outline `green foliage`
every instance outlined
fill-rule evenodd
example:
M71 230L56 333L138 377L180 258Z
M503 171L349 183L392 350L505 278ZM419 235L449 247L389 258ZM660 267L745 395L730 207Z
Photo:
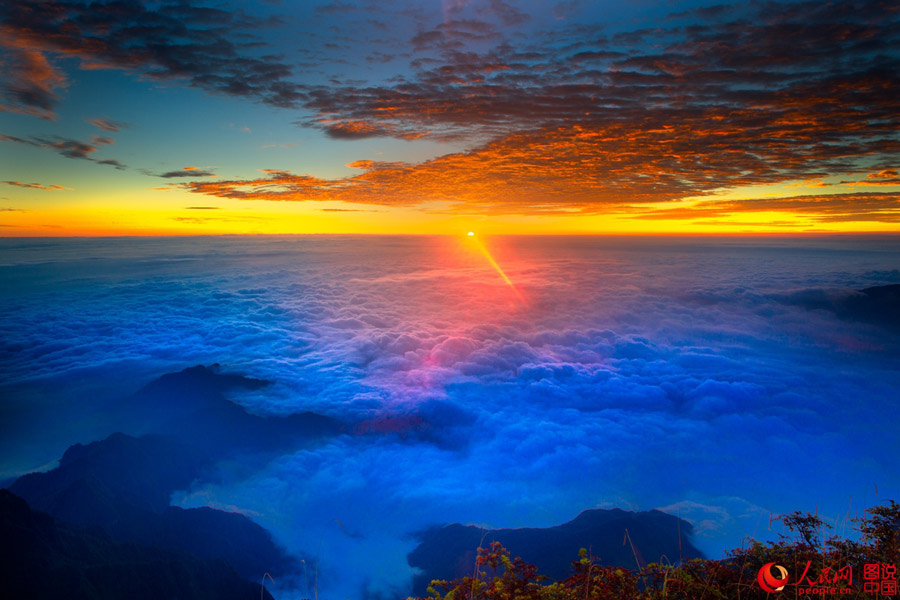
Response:
M843 539L833 536L822 542L823 532L832 529L819 516L796 511L781 518L794 537L764 544L753 540L748 547L733 550L722 560L695 559L676 566L653 563L638 571L602 565L599 558L582 549L577 560L572 563L572 574L562 581L546 583L535 567L518 558L511 559L509 552L496 541L487 548L479 548L472 575L451 581L435 580L428 589L430 600L643 600L694 599L701 600L732 599L760 600L778 597L763 590L757 582L757 575L764 564L773 563L785 567L790 575L789 584L799 586L785 588L784 597L796 597L800 587L827 587L842 590L839 597L870 600L880 596L864 589L863 565L875 563L900 566L900 504L890 501L885 505L868 509L867 516L853 520L859 534L858 539ZM846 575L852 569L852 579Z

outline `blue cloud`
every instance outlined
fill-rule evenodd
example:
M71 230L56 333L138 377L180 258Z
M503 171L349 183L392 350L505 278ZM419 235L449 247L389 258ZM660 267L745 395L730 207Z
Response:
M6 472L37 467L58 454L22 442L33 423L58 445L95 439L111 424L99 395L66 393L66 386L102 388L110 381L131 380L135 387L160 374L198 363L221 363L234 372L274 382L264 389L243 391L233 398L255 413L276 414L312 410L347 422L346 435L259 466L222 465L218 481L199 481L173 498L178 505L238 507L257 519L297 556L320 556L320 592L356 596L405 589L411 575L404 556L414 545L408 534L436 522L462 521L494 527L555 526L591 507L662 508L695 522L700 547L714 556L749 535L775 535L759 525L762 514L814 509L837 521L852 500L853 509L899 490L892 458L899 450L892 426L900 415L893 399L900 384L897 335L875 323L848 319L807 299L894 282L897 247L875 254L863 240L854 252L826 252L828 242L814 240L785 247L766 239L743 240L737 248L720 242L613 240L489 240L528 303L521 303L481 256L447 251L453 241L428 238L288 238L3 242L4 253L2 307L0 363L3 388L19 390L7 404ZM306 593L311 577L308 571L282 583L284 596ZM42 403L29 404L39 389Z

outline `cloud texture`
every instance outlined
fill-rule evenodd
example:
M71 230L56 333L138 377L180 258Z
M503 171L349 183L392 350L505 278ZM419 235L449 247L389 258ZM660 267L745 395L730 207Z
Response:
M11 64L10 81L3 90L2 110L29 113L52 119L59 96L56 90L65 85L65 76L52 66L49 57L60 55L78 57L84 69L124 69L162 80L177 79L209 92L251 98L272 105L286 107L294 106L300 95L297 86L285 81L291 69L269 54L258 58L245 50L254 44L253 31L271 23L246 15L242 11L209 7L188 2L148 3L132 0L112 2L87 2L76 0L62 0L36 3L17 1L4 3L0 13L4 36L3 49ZM105 121L117 130L120 125Z
M466 139L468 150L419 164L382 164L362 175L328 181L282 172L267 179L186 184L193 191L217 196L285 200L336 200L407 205L446 200L462 211L497 213L572 211L596 213L636 204L707 195L721 189L809 179L837 173L863 174L874 159L887 173L898 161L898 57L895 50L900 28L897 12L890 3L876 1L833 4L771 2L674 14L645 30L611 32L605 23L568 24L523 35L514 26L528 21L504 20L505 28L483 15L445 15L442 24L413 36L412 69L383 84L331 85L311 88L306 106L317 114L301 122L339 140L372 137ZM889 196L890 210L873 212L862 208L858 220L897 220L897 193ZM730 212L753 211L756 205L731 203ZM849 193L834 202L852 206L857 197ZM805 206L796 203L791 209L803 213Z
M7 69L0 109L51 118L69 79L59 63L74 57L82 69L126 71L138 76L248 100L279 109L287 121L348 144L383 137L443 144L434 159L375 162L365 157L363 172L347 177L324 176L278 161L253 166L267 175L184 181L183 189L215 197L288 201L324 200L405 206L441 205L468 214L629 213L642 204L717 195L722 190L817 180L834 199L814 206L788 196L779 211L806 216L810 225L840 221L897 223L897 169L900 162L900 84L900 15L891 1L740 3L669 13L668 5L651 4L645 19L625 25L596 6L569 2L518 6L502 1L443 2L440 9L411 2L325 2L314 7L270 9L197 3L87 2L65 0L37 3L13 0L0 9ZM88 149L72 147L69 141L19 137L72 157L86 158ZM759 211L761 205L753 199L716 206L720 215ZM122 125L104 117L87 121L108 132ZM719 221L701 206L696 216L709 224ZM838 216L828 207L832 202L845 208ZM195 160L214 165L216 158L199 156ZM877 198L856 192L881 191ZM677 208L667 218L684 218Z
M237 400L260 414L314 410L346 421L347 433L326 444L252 467L223 464L218 482L199 482L173 499L183 506L237 507L268 528L295 554L321 557L319 591L349 596L402 595L410 575L404 555L415 545L409 534L435 522L462 521L496 527L545 526L563 523L588 507L663 508L696 522L700 546L714 555L747 535L766 536L769 513L816 509L842 527L855 509L898 490L895 466L897 406L891 401L900 382L896 334L873 323L839 318L820 298L839 298L865 287L899 282L896 238L869 241L853 238L693 240L689 239L495 238L484 243L521 294L516 294L475 248L456 238L281 238L145 240L118 245L84 240L5 243L5 293L0 367L5 388L46 390L74 381L173 371L192 364L219 362L240 373L275 382L263 391L243 393ZM305 597L313 575L303 572L282 584L284 597ZM27 427L30 406L21 406L12 427ZM89 396L75 399L84 408L92 404Z

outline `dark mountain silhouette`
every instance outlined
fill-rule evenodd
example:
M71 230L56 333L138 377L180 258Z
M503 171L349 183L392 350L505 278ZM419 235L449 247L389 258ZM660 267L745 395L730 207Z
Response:
M268 382L232 374L221 373L219 365L191 367L180 372L165 375L147 385L120 406L121 419L127 431L139 433L160 433L175 436L216 456L232 454L248 451L268 451L299 448L325 436L332 435L340 431L340 424L335 419L309 412L280 416L260 416L251 413L225 396L229 392L260 389L267 386Z
M878 324L894 331L900 332L900 284L871 287L861 290L859 295L852 296L845 301L843 305L838 307L838 315L847 318L853 318Z
M837 293L819 289L807 290L793 294L786 300L790 303L800 305L808 309L826 310L832 312L841 319L870 323L900 334L900 284L881 285L847 293Z
M423 597L430 582L435 579L451 579L473 574L477 547L487 547L492 541L499 541L514 556L520 556L527 562L536 565L541 573L549 576L552 581L561 580L571 574L571 563L578 558L579 548L586 548L605 565L635 568L637 563L658 562L664 555L670 562L702 556L689 540L692 530L690 523L660 511L634 512L614 510L585 510L573 520L555 527L488 530L474 526L453 524L427 530L419 534L420 545L407 556L409 565L421 571L414 578L413 596Z
M243 576L255 579L267 571L274 574L285 572L295 567L295 562L274 545L268 532L243 515L206 508L184 509L168 506L173 491L184 489L209 469L212 461L208 455L175 438L155 435L135 438L118 433L100 442L72 446L63 456L57 468L45 473L34 473L22 476L9 489L28 501L31 506L73 524L100 528L115 541L137 543L182 551L198 557L225 559Z
M261 596L260 584L242 579L228 563L222 560L196 558L182 553L115 541L99 530L89 530L61 522L48 515L30 509L25 501L6 490L0 490L0 576L5 597L25 600L36 600L65 598L75 600L117 600L125 597L131 600L157 600L161 598L190 598L196 600L244 600ZM272 600L272 596L265 591L261 597Z
M32 507L74 525L98 528L116 542L128 542L189 553L194 557L226 560L240 575L254 579L266 572L276 574L294 570L297 562L275 546L268 532L242 515L208 508L184 509L169 506L172 492L188 489L194 481L215 479L214 463L239 454L264 453L300 448L341 430L336 420L312 413L265 417L252 414L225 396L232 391L262 389L268 382L220 372L219 365L193 367L158 378L118 405L118 420L129 430L148 434L138 438L118 432L101 441L71 446L63 455L57 468L47 472L28 474L13 482L9 490L25 499Z
M64 453L57 468L47 472L27 474L16 480L10 488L14 493L26 499L32 507L66 520L87 525L101 524L114 518L117 505L126 504L137 509L161 512L169 506L172 492L187 488L213 462L209 455L189 444L172 437L156 435L150 435L138 438L116 433L103 440L85 445L75 444ZM94 522L85 522L85 517Z

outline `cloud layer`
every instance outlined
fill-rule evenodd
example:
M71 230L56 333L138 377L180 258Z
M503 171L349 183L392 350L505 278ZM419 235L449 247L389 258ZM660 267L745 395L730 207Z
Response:
M897 192L888 188L875 210L857 193L859 186L898 186L900 95L900 15L891 1L867 0L837 3L773 2L709 7L673 14L661 12L630 28L578 2L521 8L502 1L443 3L441 11L406 3L331 2L281 17L253 16L241 8L179 3L155 5L131 1L99 3L64 0L41 3L8 1L1 12L8 77L2 92L4 109L52 118L68 79L56 62L75 56L84 69L116 69L286 109L284 117L333 139L350 142L374 138L428 139L458 150L423 162L368 162L359 175L335 179L286 168L283 162L257 165L267 176L184 182L185 190L219 197L295 201L322 200L412 206L440 203L451 211L494 214L628 213L639 204L709 196L724 189L818 180L845 210L838 216L797 201L781 211L807 215L814 221L897 222ZM90 150L61 139L36 141L67 156L85 157ZM730 202L722 215L756 211L761 204ZM113 120L97 118L88 121L109 132L122 127ZM278 37L284 31L292 32L290 45Z
M311 86L304 107L316 114L299 122L340 140L387 136L408 139L467 140L468 150L417 164L371 163L363 174L332 181L285 171L272 172L265 178L184 184L191 191L223 197L281 200L337 200L375 204L416 205L431 201L450 202L457 211L482 213L609 212L639 204L707 195L722 189L872 172L894 172L898 159L898 41L900 18L889 2L831 3L770 3L670 15L655 28L610 34L601 24L569 25L543 31L526 42L514 33L528 19L509 19L506 29L483 15L445 15L442 24L413 36L411 66L387 83ZM848 210L847 220L897 221L897 195L891 194L887 210ZM860 196L848 193L834 201L851 208ZM896 185L891 177L865 180L866 185ZM753 211L757 205L732 203L729 212ZM789 210L802 213L810 206L796 203Z
M174 499L184 506L238 507L259 521L297 555L321 555L319 590L353 596L403 593L410 574L404 558L414 543L407 534L431 524L456 520L495 527L546 526L565 522L587 507L664 508L696 522L699 546L714 555L747 535L766 536L769 511L815 510L844 527L849 497L852 510L897 490L894 392L900 384L896 334L873 323L842 319L816 298L838 298L870 286L899 282L896 239L739 239L728 241L568 238L486 240L485 245L521 293L515 293L474 247L454 238L282 238L147 240L117 245L86 240L22 243L6 248L2 277L17 294L5 296L0 367L7 388L46 390L83 380L138 380L193 364L219 362L237 372L275 382L264 391L243 393L237 400L259 413L320 412L348 422L348 433L327 444L255 466L223 465L217 483L200 482ZM286 597L306 595L312 572L283 583ZM23 404L11 427L26 428L36 410ZM68 419L60 440L77 433ZM85 410L92 403L88 395L74 401ZM4 454L26 453L23 444Z

